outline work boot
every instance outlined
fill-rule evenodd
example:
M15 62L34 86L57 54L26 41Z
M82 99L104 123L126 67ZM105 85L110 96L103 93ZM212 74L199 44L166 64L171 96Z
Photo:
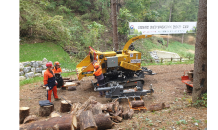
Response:
M55 98L55 101L61 100L61 98Z

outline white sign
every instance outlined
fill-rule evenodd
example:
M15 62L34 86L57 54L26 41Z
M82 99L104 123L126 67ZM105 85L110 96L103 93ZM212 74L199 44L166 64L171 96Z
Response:
M131 63L141 63L141 59L131 59Z
M138 34L142 35L160 34L174 34L191 33L195 33L196 31L197 22L129 22L129 31L130 29L129 35L134 35Z
M133 57L133 53L130 53L130 57Z

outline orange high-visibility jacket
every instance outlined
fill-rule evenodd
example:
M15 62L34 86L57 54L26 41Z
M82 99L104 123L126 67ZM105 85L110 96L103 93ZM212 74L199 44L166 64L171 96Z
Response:
M44 73L44 78L43 82L44 80L44 85L48 84L48 79L54 77L54 75L50 73L51 72L47 69ZM54 74L54 71L53 72Z
M58 73L62 72L61 68L57 68L56 70L55 66L52 70L54 73Z
M93 74L96 76L100 76L102 73L102 68L100 66Z

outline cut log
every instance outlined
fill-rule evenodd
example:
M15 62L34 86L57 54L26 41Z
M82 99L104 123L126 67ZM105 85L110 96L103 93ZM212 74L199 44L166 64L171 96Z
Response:
M131 104L132 109L133 108L138 107L140 107L144 106L144 101L142 100L138 100L136 101L132 101L130 102Z
M128 118L131 119L134 113L134 110L132 109L130 109L128 113Z
M95 115L102 114L102 110L100 104L99 105L95 105L94 108L93 106L91 110L94 116Z
M103 130L112 128L113 124L113 123L109 115L110 114L98 114L100 115L96 115L95 114L94 119L98 128L98 130Z
M81 105L78 101L78 103L74 103L72 107L71 108L71 114L73 114L74 113L75 115Z
M61 101L61 103L60 112L64 113L65 112L69 112L71 110L71 106L72 105L68 104L72 102L69 100L67 100L67 102L65 100Z
M123 109L122 118L125 120L129 119L128 118L129 107L124 107Z
M78 123L76 115L73 114L72 117L72 125L74 129L77 129L78 126L77 125Z
M76 90L76 86L69 86L68 89L68 91L75 91Z
M63 80L70 80L70 78L68 77L62 77Z
M165 108L165 103L159 103L151 105L148 107L149 112L150 111L156 111L161 110Z
M72 82L74 80L62 80L65 82Z
M70 82L65 82L64 85L64 87L75 86L76 86L76 83Z
M30 108L28 107L20 107L20 114L19 112L20 116L20 124L22 124L24 120L28 115L29 117L29 112Z
M23 122L23 124L30 123L30 122L38 120L38 117L35 115L31 115L27 117L26 117Z
M40 120L25 124L20 125L20 130L36 130L40 129L45 130L70 130L71 128L72 116L70 114L66 114L68 115L65 115L61 117L55 117L43 120Z
M39 111L39 116L46 117L44 116L48 116L52 113L50 112L53 112L54 108L54 105L51 105L47 106L40 106Z
M121 105L119 105L119 111L120 109L123 113L123 106Z
M50 115L50 117L61 117L61 114L59 112L53 111Z
M115 116L110 117L114 120L116 120L120 122L122 121L122 117L116 116Z
M80 128L82 130L97 130L98 128L95 122L92 112L89 110L81 112L80 116L79 114Z
M117 101L115 101L113 105L113 109L115 112L119 110L119 102Z

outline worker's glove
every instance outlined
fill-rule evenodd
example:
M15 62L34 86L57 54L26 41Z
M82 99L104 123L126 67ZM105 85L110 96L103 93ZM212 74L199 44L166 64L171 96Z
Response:
M61 72L58 73L61 74Z
M47 92L49 89L48 85L46 88Z
M55 79L55 83L57 86L58 83Z
M94 73L96 70L97 69L94 69Z

